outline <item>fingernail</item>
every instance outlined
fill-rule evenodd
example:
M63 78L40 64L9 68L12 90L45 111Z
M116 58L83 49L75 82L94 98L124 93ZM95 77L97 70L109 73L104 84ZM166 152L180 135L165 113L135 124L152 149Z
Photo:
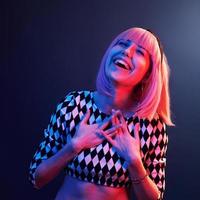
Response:
M118 108L116 111L117 113L121 111L119 110Z

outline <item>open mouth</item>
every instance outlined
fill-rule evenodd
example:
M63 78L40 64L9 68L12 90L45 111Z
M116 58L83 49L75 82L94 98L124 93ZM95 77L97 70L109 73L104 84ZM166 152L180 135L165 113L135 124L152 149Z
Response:
M122 60L122 59L117 58L115 59L114 60L114 64L118 65L117 66L127 70L130 70L131 69L129 65L126 61Z

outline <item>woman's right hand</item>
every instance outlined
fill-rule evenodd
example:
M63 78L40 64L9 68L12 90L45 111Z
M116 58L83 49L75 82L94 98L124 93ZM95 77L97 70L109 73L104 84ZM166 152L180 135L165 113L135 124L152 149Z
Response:
M96 146L101 143L102 143L105 138L102 134L102 132L103 132L111 137L113 137L117 132L120 127L121 129L121 124L116 125L106 130L103 130L110 124L112 124L112 121L116 114L114 114L100 123L92 124L90 125L87 123L90 117L90 111L89 109L80 123L73 138L71 142L72 142L74 149L78 152L84 149L91 148Z

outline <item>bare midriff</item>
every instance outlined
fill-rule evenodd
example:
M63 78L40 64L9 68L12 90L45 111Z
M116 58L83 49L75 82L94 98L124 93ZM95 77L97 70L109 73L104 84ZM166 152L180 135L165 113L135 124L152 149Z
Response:
M66 175L63 184L57 194L55 200L112 200L110 199L119 200L127 200L129 199L128 195L128 191L127 188L123 187L118 188L105 186L95 184L77 179L72 177L68 175Z

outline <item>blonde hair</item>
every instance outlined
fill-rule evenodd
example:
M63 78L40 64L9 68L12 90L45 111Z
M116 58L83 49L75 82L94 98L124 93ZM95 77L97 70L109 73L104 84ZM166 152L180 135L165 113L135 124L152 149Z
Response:
M174 126L174 125L171 119L170 103L169 84L169 75L170 71L166 56L160 46L159 39L151 32L142 28L130 28L117 36L112 42L105 53L101 62L99 71L97 76L96 85L98 92L109 96L113 95L111 93L113 86L111 82L106 75L105 70L105 64L108 54L110 50L116 43L120 39L125 39L133 41L138 45L140 45L144 48L149 52L150 56L151 63L148 71L140 83L138 83L133 92L138 95L138 91L140 91L139 103L135 109L135 111L140 118L147 118L151 120L158 114L167 125Z

